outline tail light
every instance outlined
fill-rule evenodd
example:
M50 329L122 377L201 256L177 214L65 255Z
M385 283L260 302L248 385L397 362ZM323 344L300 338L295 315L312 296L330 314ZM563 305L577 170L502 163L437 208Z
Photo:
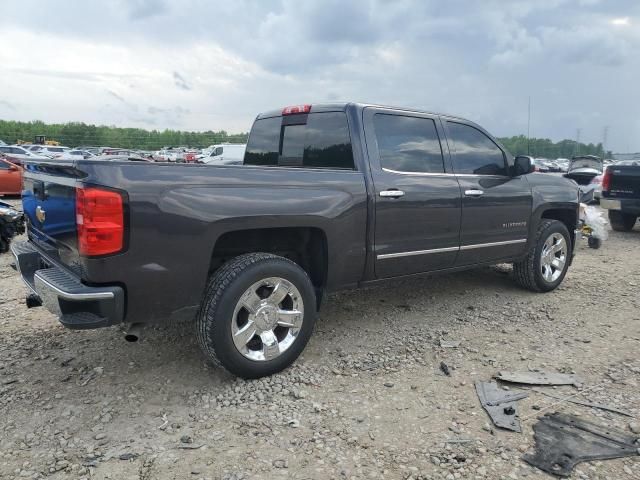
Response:
M304 105L298 105L285 107L282 111L282 115L303 114L308 114L310 111L312 106L308 104Z
M611 184L611 179L612 175L610 170L609 168L605 168L604 173L602 179L602 191L609 191Z
M124 243L124 203L122 195L115 191L89 187L89 188L76 188L76 219L78 239L78 250L81 255L86 256L104 255L117 253L123 249Z

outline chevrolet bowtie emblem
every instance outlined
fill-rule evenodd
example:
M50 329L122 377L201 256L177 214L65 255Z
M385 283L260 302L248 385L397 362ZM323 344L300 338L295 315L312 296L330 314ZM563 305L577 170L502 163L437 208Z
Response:
M36 211L36 217L40 223L44 223L46 218L46 213L44 209L43 209L39 206L37 206Z

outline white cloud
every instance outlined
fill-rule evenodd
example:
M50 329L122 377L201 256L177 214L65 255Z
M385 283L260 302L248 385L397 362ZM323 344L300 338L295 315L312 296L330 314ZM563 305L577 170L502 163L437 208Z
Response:
M67 0L5 0L0 9L0 23L5 41L0 43L0 118L54 121L74 121L160 128L247 130L257 112L285 105L323 101L351 100L412 106L471 117L498 135L519 134L526 128L526 100L533 96L535 134L553 138L572 137L579 126L586 141L599 142L603 125L610 125L611 145L640 149L640 133L632 100L637 96L637 79L640 74L640 31L611 23L613 19L629 19L629 27L640 14L640 5L631 0L621 0L613 4L591 0L489 0L482 2L421 0L281 1L137 0L74 2Z

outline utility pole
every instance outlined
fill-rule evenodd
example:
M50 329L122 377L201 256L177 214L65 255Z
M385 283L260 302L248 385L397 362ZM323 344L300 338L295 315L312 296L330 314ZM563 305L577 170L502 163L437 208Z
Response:
M575 154L576 156L580 154L580 144L581 128L578 128L577 131L576 135Z
M527 155L530 155L530 128L531 108L531 98L529 95L528 100L528 112L527 133Z
M603 130L603 138L602 145L603 153L603 157L606 156L607 150L606 151L606 146L608 138L609 126L605 126Z

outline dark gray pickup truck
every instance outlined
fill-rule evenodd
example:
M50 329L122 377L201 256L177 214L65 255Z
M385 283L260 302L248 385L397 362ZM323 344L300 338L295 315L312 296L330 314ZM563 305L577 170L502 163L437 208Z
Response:
M310 337L322 298L329 292L374 284L383 281L507 262L513 263L515 281L533 291L551 291L562 282L572 258L578 217L578 190L575 183L561 177L535 174L529 157L513 157L490 135L475 123L459 118L411 110L351 103L295 106L258 115L249 137L243 166L219 166L90 160L30 162L26 167L23 200L29 241L12 245L17 267L30 290L29 305L45 304L67 328L89 328L195 318L197 336L206 356L239 377L259 377L277 372L296 360Z

